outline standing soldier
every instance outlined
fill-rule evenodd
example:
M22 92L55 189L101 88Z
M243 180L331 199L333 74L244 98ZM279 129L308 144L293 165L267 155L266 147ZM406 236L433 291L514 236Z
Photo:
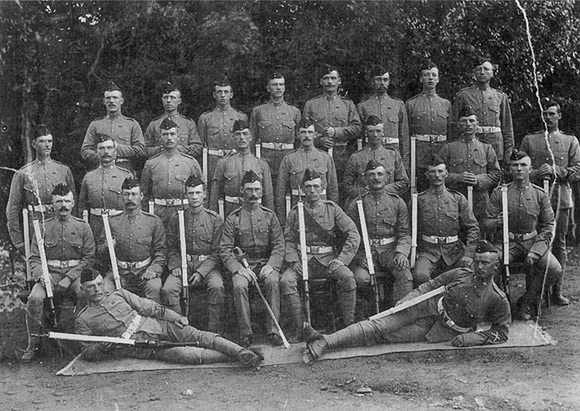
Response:
M344 177L344 185L348 198L344 199L345 208L348 208L348 204L359 196L362 188L365 193L368 187L365 173L366 167L371 160L375 160L384 166L386 172L387 184L387 190L391 193L402 196L407 190L409 185L409 181L399 152L391 148L385 148L381 142L384 136L384 125L379 117L372 115L365 120L364 127L368 142L367 146L353 154L348 161Z
M384 137L382 141L383 145L397 150L403 159L405 165L409 163L409 133L407 115L404 103L399 99L390 97L387 92L390 81L390 74L385 68L379 65L375 65L370 72L372 86L374 91L371 97L357 105L361 120L364 122L369 116L374 115L380 118L384 126Z
M202 285L208 292L208 330L217 333L223 332L223 325L222 321L225 291L221 271L221 265L219 255L219 242L222 230L223 218L218 214L203 207L206 196L206 185L199 176L190 176L186 183L187 197L190 205L184 210L185 235L188 271L187 275L191 286L197 286ZM165 305L176 312L180 312L180 293L182 285L179 220L177 212L170 219L167 231L168 259L168 267L170 274L162 287L162 296L165 301Z
M478 126L476 137L480 140L492 145L496 152L501 167L509 162L510 157L514 144L514 138L510 105L508 96L504 93L490 87L490 82L494 74L494 65L487 56L478 60L473 72L476 81L476 85L460 90L455 97L452 108L452 119L454 139L460 138L457 128L457 122L459 118L459 113L467 106L471 107L477 114Z
M562 115L560 105L552 100L544 104L542 115L548 127L548 134L549 148L547 147L545 131L541 131L525 136L519 149L530 156L532 168L530 172L530 181L539 186L543 186L545 180L549 180L552 184L556 182L551 199L552 207L558 215L555 234L552 246L552 252L559 262L562 268L562 277L565 273L567 262L566 238L571 211L573 205L570 178L580 171L580 149L578 141L575 136L562 133L559 129L558 125ZM562 295L562 278L554 284L552 295L553 302L558 305L569 305L569 300Z
M430 61L421 66L419 79L422 85L422 92L405 103L409 121L409 131L411 136L416 142L416 168L415 173L416 181L411 183L416 185L418 192L426 190L429 185L426 175L427 168L432 159L440 150L447 139L449 115L451 110L451 103L437 95L436 88L439 81L439 70L433 62Z
M273 182L275 184L277 180L279 166L284 156L293 150L297 128L301 118L300 110L293 106L289 105L284 101L285 81L284 76L275 70L269 77L266 89L270 95L270 101L267 103L254 108L250 117L250 129L255 140L256 146L261 145L261 156L268 164L270 168Z
M219 211L219 200L224 200L225 205L224 210L225 216L235 209L239 207L242 202L240 195L240 182L246 173L251 170L256 173L262 182L263 196L263 206L271 210L274 209L272 182L269 165L264 161L252 154L250 145L252 140L252 135L247 121L241 120L236 120L233 126L234 139L237 148L235 152L219 160L216 167L212 181L210 201L210 208L214 211Z
M145 146L142 131L139 124L135 119L127 117L121 114L121 107L124 102L123 93L115 83L110 82L104 92L104 97L103 102L107 111L107 115L90 123L81 147L81 155L83 159L94 164L98 164L98 156L96 147L98 141L97 134L105 134L110 135L117 144L117 165L132 172L135 172L133 161L144 155Z
M232 275L234 305L237 317L240 336L240 345L247 347L252 343L252 331L250 318L249 287L250 283L256 284L262 283L264 287L264 294L277 320L280 316L280 270L282 266L284 255L284 236L279 222L274 212L260 205L259 201L262 196L262 185L260 177L252 170L246 172L242 180L240 190L243 195L243 205L226 218L220 243L220 256L225 267ZM275 346L282 345L282 340L272 319L268 318L266 326L270 343ZM245 268L234 254L235 247L240 247L249 262L250 268Z
M166 232L159 217L142 211L141 206L143 196L137 179L131 177L125 179L122 185L122 194L124 205L124 213L110 218L110 226L114 244L107 244L104 232L99 239L97 251L100 256L107 256L107 247L114 247L119 271L122 288L160 303L161 274L166 261ZM106 287L108 291L115 289L115 282L111 271L105 277Z
M471 267L476 244L479 239L480 232L478 224L469 206L466 198L458 192L448 190L445 185L448 173L445 163L439 159L434 159L427 171L430 187L418 195L418 234L417 260L415 264L414 282L417 287L443 272L456 267ZM466 245L461 241L459 237L460 233L466 237Z
M341 78L338 69L325 64L321 69L319 82L323 89L323 95L307 101L304 107L304 117L315 122L322 132L315 142L315 146L327 151L332 148L332 156L336 166L338 181L341 183L348 159L355 149L355 143L361 133L361 122L355 106L351 100L338 95L338 91L341 84ZM340 190L343 196L342 187Z
M353 272L348 268L358 249L360 241L360 237L354 223L338 205L331 201L321 199L322 185L322 178L315 170L307 169L304 174L302 185L305 195L304 212L306 245L310 278L327 278L338 283L338 303L342 318L342 327L353 324L356 300L356 285ZM295 340L300 340L304 316L302 305L298 291L298 282L302 279L303 271L301 256L298 207L294 207L288 216L285 230L286 246L285 260L289 264L281 279L281 291L294 323L296 335ZM339 253L338 235L346 238Z
M327 199L337 203L339 199L338 184L335 166L333 159L329 154L314 147L314 142L316 133L315 129L315 125L312 121L302 118L298 128L298 139L300 143L300 147L295 151L285 156L280 165L279 170L278 181L276 185L276 213L281 222L284 223L286 215L304 194L301 191L302 180L306 169L311 169L316 171L320 175L322 186L321 198L325 200ZM288 203L286 200L287 196L292 200Z
M148 158L163 151L163 145L161 141L161 135L162 131L160 127L163 121L167 118L171 119L178 127L179 134L177 141L177 150L201 161L202 145L196 124L193 120L178 113L178 108L181 103L181 92L177 85L168 81L164 86L162 96L162 101L164 110L164 114L149 123L144 135L144 139L146 146L145 153Z
M185 194L185 182L190 175L201 177L202 171L197 161L189 155L182 153L178 148L179 126L170 118L165 118L160 126L163 151L148 160L145 164L141 179L141 183L145 203L152 201L154 206L155 215L159 216L166 228L171 216L187 201Z
M96 239L100 238L103 228L103 222L102 217L103 212L108 212L110 216L118 215L122 213L123 209L123 201L121 193L121 187L124 180L132 175L129 171L119 167L115 164L117 143L109 135L103 134L97 134L97 152L100 164L98 168L86 174L82 182L79 200L79 212L87 211L89 215L89 221L93 234Z
M477 117L475 112L466 106L459 115L459 128L461 132L461 140L450 142L444 145L439 154L440 158L444 161L448 168L448 176L446 180L446 187L459 192L468 198L468 190L472 190L472 209L481 229L489 201L489 192L501 180L501 172L495 151L491 145L476 139L475 134L477 127Z
M230 103L234 93L231 85L228 79L224 77L222 81L214 83L213 87L212 94L216 102L216 107L211 111L206 112L201 115L198 122L199 130L204 148L207 148L207 164L204 164L204 169L207 169L207 175L203 175L207 182L211 180L218 160L234 151L236 147L233 132L233 125L236 120L248 121L247 115L231 107Z
M57 184L68 184L74 196L75 189L73 175L68 166L55 161L51 157L53 138L49 129L44 125L37 125L34 130L34 134L31 144L37 154L35 160L25 165L16 173L12 179L6 213L9 235L15 247L24 255L24 237L23 230L27 229L32 234L32 214L29 218L29 226L25 228L20 225L22 210L31 207L34 213L34 217L42 221L55 216L52 207L52 192Z
M517 302L514 317L526 321L536 315L537 306L541 299L542 287L548 289L562 277L562 268L559 262L549 250L550 243L555 224L555 220L549 197L541 188L530 183L531 159L526 153L515 150L511 156L510 172L514 180L507 187L509 238L509 263L524 262L534 268L530 278L526 280L526 291ZM489 233L501 233L503 226L501 187L497 187L492 194L485 221L486 229ZM495 239L501 239L502 235L496 235Z
M44 245L51 285L55 295L62 296L68 293L73 294L75 298L80 298L80 276L83 268L93 266L95 259L95 241L89 225L81 219L72 216L71 212L74 206L74 197L69 186L65 184L57 184L52 192L52 205L56 215L40 224L40 229L44 231ZM32 244L30 263L33 277L35 284L28 298L27 307L27 313L30 319L29 328L29 346L22 357L23 361L28 362L35 358L38 349L41 331L44 301L47 297L43 275L43 263L40 256L39 243L35 235Z

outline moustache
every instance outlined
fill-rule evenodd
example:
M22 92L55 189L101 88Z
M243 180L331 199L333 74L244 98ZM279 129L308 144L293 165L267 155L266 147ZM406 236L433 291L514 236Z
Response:
M136 205L136 203L129 201L127 201L126 205Z
M249 199L252 200L257 200L260 199L256 196L250 196Z
M68 211L71 209L67 208L69 207L63 206L58 210L61 211Z

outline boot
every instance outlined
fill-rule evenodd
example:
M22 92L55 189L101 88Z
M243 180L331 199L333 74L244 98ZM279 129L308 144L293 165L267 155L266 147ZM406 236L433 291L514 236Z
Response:
M365 328L364 323L369 323L366 321L351 325L330 335L319 335L322 337L315 340L307 345L311 360L315 361L329 348L338 348L346 346L356 346L367 345L367 342L365 338Z
M210 304L208 308L208 331L218 333L216 334L221 334L223 330L222 318L223 310L223 304Z
M165 362L177 364L188 364L193 365L236 361L236 359L216 350L197 347L173 347L155 351L154 358Z
M217 336L213 341L212 348L215 350L235 358L239 361L244 365L251 366L256 366L264 359L261 357L252 350L246 349L237 344L226 339L222 337Z
M285 296L287 308L289 313L291 317L294 328L293 334L290 334L288 341L291 343L298 343L303 340L302 329L304 321L304 317L302 307L302 303L300 298L298 294L290 294Z
M343 328L347 327L354 323L354 315L356 303L356 289L345 291L339 291L339 299L338 304L341 312L342 318L342 324Z
M564 306L569 305L570 302L569 299L562 295L561 289L562 287L562 279L560 279L553 285L552 289L552 293L551 298L552 303L560 306Z

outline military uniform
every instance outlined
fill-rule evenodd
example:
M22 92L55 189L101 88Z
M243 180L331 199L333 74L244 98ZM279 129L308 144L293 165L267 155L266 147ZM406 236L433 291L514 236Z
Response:
M150 122L144 134L145 148L145 155L149 158L156 154L160 153L162 150L160 125L166 118L170 118L174 123L178 125L178 129L179 133L177 141L179 151L195 158L201 161L202 145L201 139L196 126L195 121L178 113L168 116L165 114L157 118Z
M381 119L384 126L384 134L383 145L394 149L399 152L405 164L409 164L409 132L407 116L407 112L404 103L400 100L387 95L381 96L375 95L357 105L358 111L363 122L370 116L374 115Z
M261 156L268 164L270 168L274 184L276 183L280 164L285 155L292 151L294 147L296 132L296 128L301 118L301 114L299 109L290 105L283 101L279 102L272 101L254 108L250 117L250 129L255 140L256 144L261 143Z
M304 207L309 276L314 279L319 278L327 278L337 282L339 303L343 325L350 325L354 320L354 316L356 297L356 284L354 275L348 267L358 250L360 238L355 224L337 204L328 200L320 200L312 208L305 202ZM285 229L286 246L285 259L290 265L283 274L281 281L281 292L287 302L296 327L300 330L303 320L303 312L298 291L298 283L302 278L302 274L295 271L292 265L301 261L299 234L298 208L294 207L288 216ZM339 254L336 235L341 235L345 237L345 241ZM331 271L330 266L331 261L336 259L344 264Z
M461 89L456 95L453 103L451 120L454 127L454 139L458 139L460 134L457 130L457 126L461 110L468 106L476 113L479 125L476 135L477 138L492 145L496 152L499 163L508 162L514 145L514 137L510 105L508 96L504 93L492 88L482 91L476 86Z
M96 148L99 141L97 134L105 134L110 136L117 144L116 150L117 154L116 164L134 173L135 170L133 161L144 155L145 149L144 139L140 125L135 119L119 114L118 116L112 117L108 115L90 123L81 147L81 155L83 160L98 164L98 157Z
M416 144L416 185L419 192L428 188L429 184L425 174L429 164L434 156L438 154L440 150L447 140L448 132L448 125L451 108L451 103L447 100L442 98L436 94L421 93L408 100L405 104L409 120L409 133L411 137L415 136Z
M161 276L166 260L166 233L161 221L157 216L138 210L135 216L128 216L126 212L110 218L111 233L115 242L115 250L122 287L130 291L140 294L144 293L145 297L160 303ZM108 250L105 235L103 232L99 239L98 252L100 256L108 256ZM115 284L112 272L108 272L105 278L106 289L111 290L115 288ZM152 279L145 280L141 276L147 271L155 275Z
M69 167L51 159L44 161L34 161L25 165L14 175L12 179L6 213L9 234L14 246L19 247L24 246L24 237L20 221L22 209L32 205L35 217L42 221L55 216L52 207L52 192L55 186L62 183L66 183L75 195L74 178ZM29 231L31 240L34 232L32 226L32 215L29 215Z
M212 110L206 112L201 115L198 121L199 132L204 146L208 148L208 163L207 167L208 173L207 179L210 180L214 173L218 160L236 150L236 144L233 137L233 125L236 120L241 120L248 121L247 115L242 112L230 107L224 110L217 107Z
M376 272L389 275L394 279L392 303L397 302L413 289L412 276L410 268L400 269L396 268L394 264L395 253L401 253L408 259L411 247L411 238L408 211L405 202L399 197L384 190L380 192L362 195L362 201L373 261ZM370 287L370 278L363 240L361 244L352 264L352 270L354 274L358 290ZM357 201L353 201L346 212L356 224L362 236L360 218Z
M154 201L155 205L154 209L157 216L160 217L166 228L170 218L180 207L187 203L185 183L190 175L202 177L202 171L197 161L192 157L177 151L171 155L164 151L148 159L144 166L141 178L141 183L145 204L150 200Z
M103 230L103 221L101 216L106 209L111 216L120 214L123 210L123 203L121 186L124 180L133 175L128 171L115 165L106 168L101 165L96 169L86 174L82 181L78 208L79 212L87 210L89 214L89 223L95 238L99 238Z
M409 186L409 179L398 151L380 146L376 150L368 146L354 153L350 158L347 164L344 176L344 185L348 198L342 200L347 208L349 203L357 198L360 192L366 192L368 188L365 176L365 168L370 160L375 160L384 166L387 176L387 190L392 193L402 196L407 190Z
M477 181L477 185L473 186L473 212L481 227L489 201L489 191L498 184L501 178L501 172L495 151L491 145L480 141L476 139L468 140L464 138L463 139L445 144L439 153L439 157L446 163L449 174L446 180L446 185L449 189L457 191L467 197L467 184L460 182L462 172L470 172L476 175Z
M473 258L476 244L479 238L480 233L477 221L468 205L467 200L462 194L444 188L441 194L437 194L433 188L418 194L417 211L418 209L417 258L415 266L414 281L416 285L423 284L439 273L455 265L464 256ZM466 236L466 244L463 243L459 237L460 233Z
M300 187L306 169L313 169L319 174L322 181L322 198L337 202L339 198L337 176L334 162L328 153L314 148L307 150L301 147L295 151L285 156L280 165L278 178L278 182L276 186L276 213L283 225L290 210L286 210L286 195L290 195L292 208L298 201L300 196L305 196L300 191Z
M207 289L209 306L208 311L208 330L219 333L223 330L222 321L225 291L221 270L221 264L219 256L219 243L222 231L223 219L219 214L205 208L198 212L189 207L184 210L186 250L187 255L188 279L196 272L200 273L203 279L203 287ZM182 279L171 272L177 268L181 268L180 238L179 225L179 217L176 212L170 219L167 231L168 261L168 267L170 274L162 287L162 296L166 306L180 313L180 293L182 285Z
M274 269L264 281L263 288L265 296L276 318L279 319L280 307L280 272L284 257L284 236L279 222L273 211L259 205L253 209L243 206L234 211L226 218L220 243L220 256L225 267L232 275L234 305L236 312L240 334L241 338L253 335L250 321L249 288L248 279L236 273L244 267L233 254L233 247L240 247L247 257L248 262L252 270L258 275L264 265L269 265ZM269 317L266 326L269 334L279 334L273 322Z
M548 251L555 224L554 214L548 196L541 188L530 183L520 190L515 183L509 183L507 195L508 199L510 263L523 262L529 252L541 257L538 261L534 263L532 277L526 287L526 292L518 301L518 308L535 306L540 300L541 291L543 286L544 273L547 273L545 288L551 287L562 275L562 267L552 253ZM490 202L484 224L488 233L496 233L497 246L501 251L502 229L502 220L500 216L502 209L501 187L497 187L490 196Z

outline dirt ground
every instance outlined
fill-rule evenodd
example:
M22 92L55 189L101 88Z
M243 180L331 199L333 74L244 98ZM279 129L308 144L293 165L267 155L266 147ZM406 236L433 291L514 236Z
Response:
M110 374L70 377L58 377L54 374L72 358L54 356L26 365L13 357L5 357L0 363L0 410L160 410L167 411L187 409L254 410L359 410L445 410L452 409L475 410L580 410L580 274L578 253L574 250L565 283L566 293L573 303L567 307L551 307L545 311L540 323L558 342L556 346L514 349L481 349L465 351L399 354L357 359L322 361L312 365L265 366L258 369L204 369Z

